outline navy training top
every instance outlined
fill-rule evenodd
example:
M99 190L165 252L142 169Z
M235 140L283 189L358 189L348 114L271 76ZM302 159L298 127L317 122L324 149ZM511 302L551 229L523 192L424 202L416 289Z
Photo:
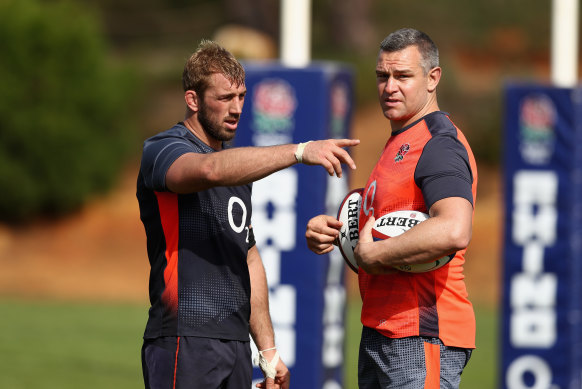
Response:
M250 280L247 262L247 252L254 243L251 229L251 198L252 184L232 187L216 187L190 194L178 194L168 191L165 182L166 173L173 162L184 153L209 153L217 152L204 143L185 127L182 122L173 127L144 141L143 153L137 183L137 197L139 204L140 216L145 228L147 239L147 251L151 268L149 286L149 293L151 305L144 338L154 338L162 336L194 336L243 341L249 341L250 297Z

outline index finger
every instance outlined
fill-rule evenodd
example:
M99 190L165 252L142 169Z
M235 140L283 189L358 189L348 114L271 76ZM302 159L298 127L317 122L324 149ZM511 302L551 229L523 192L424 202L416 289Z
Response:
M325 231L334 233L329 229L339 230L343 223L335 218L331 216L322 214L312 218L308 221L307 228L309 230L320 233Z
M350 166L350 168L355 169L356 169L356 165L355 163L347 151L341 148L340 148L338 152L334 154L338 160ZM341 172L341 167L340 170Z
M358 145L360 142L360 140L358 139L332 139L335 144L339 147L349 147Z

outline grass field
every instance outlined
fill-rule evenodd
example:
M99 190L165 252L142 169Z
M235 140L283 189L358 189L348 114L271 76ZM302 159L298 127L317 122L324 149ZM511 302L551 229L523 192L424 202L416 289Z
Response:
M143 306L44 302L0 301L0 388L20 389L117 388L143 388L140 357L141 339L145 321L146 310Z
M0 300L0 388L20 389L117 388L129 389L143 388L140 359L141 336L146 320L146 308L140 305L57 302L50 301L36 302L13 300ZM478 348L464 373L461 388L482 389L495 389L496 375L497 318L494 310L477 308ZM357 389L356 366L360 330L359 321L359 304L351 303L348 308L347 321L346 357L345 364L346 370L345 389Z

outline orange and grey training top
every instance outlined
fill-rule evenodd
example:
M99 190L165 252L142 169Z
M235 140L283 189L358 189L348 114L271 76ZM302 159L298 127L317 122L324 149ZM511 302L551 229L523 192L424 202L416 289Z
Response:
M466 199L475 205L477 178L476 162L465 136L454 124L446 113L439 111L428 114L413 124L392 133L364 189L359 226L363 226L372 214L377 218L391 212L401 210L414 210L426 213L434 203L444 198L459 197ZM363 303L361 319L364 326L375 329L387 337L398 338L413 336L439 337L446 346L475 348L475 319L472 305L469 300L464 281L463 267L466 249L457 252L454 258L446 265L436 270L424 273L410 273L398 271L389 274L371 275L359 268L359 284Z

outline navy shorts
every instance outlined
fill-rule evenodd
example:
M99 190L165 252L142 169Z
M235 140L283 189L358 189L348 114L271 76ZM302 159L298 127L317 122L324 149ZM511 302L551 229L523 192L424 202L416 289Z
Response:
M389 338L372 329L363 327L359 356L358 369L358 381L360 389L390 389L394 388L403 389L459 389L461 374L471 356L472 350L445 346L440 339L431 337L421 337Z
M142 365L145 387L147 389L219 388L223 389L250 388L252 380L252 370L250 342L194 337L161 337L154 339L145 339L142 348Z

